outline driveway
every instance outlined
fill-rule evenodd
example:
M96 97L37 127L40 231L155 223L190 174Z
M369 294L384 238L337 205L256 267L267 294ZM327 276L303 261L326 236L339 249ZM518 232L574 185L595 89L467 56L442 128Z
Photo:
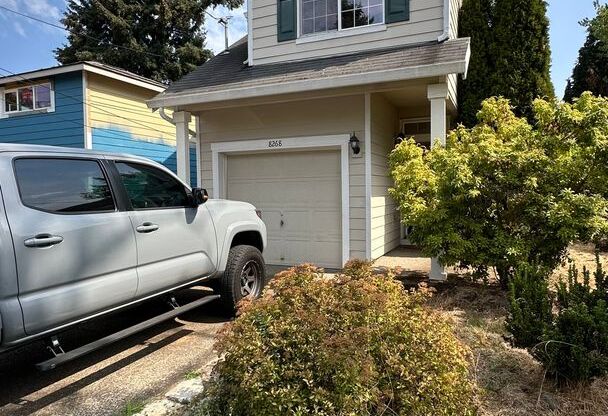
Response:
M213 358L213 348L214 338L226 319L215 312L216 305L211 303L184 314L177 319L168 321L46 373L39 372L34 368L34 364L49 357L42 342L0 355L0 415L119 415L127 404L137 404L165 393L171 386L184 379L185 374L202 367ZM168 310L167 305L157 299L102 320L94 321L66 333L60 338L65 348L70 349L119 330ZM184 304L208 293L206 288L193 288L179 293L177 297L179 303Z

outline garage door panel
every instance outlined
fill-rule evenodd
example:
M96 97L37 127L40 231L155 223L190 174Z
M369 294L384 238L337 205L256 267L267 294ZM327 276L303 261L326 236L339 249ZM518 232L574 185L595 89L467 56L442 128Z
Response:
M313 152L285 152L230 155L227 161L227 198L250 202L260 209L268 232L268 247L264 254L267 263L290 265L305 262L310 262L326 267L339 267L342 261L341 200L341 160L339 151L317 151Z

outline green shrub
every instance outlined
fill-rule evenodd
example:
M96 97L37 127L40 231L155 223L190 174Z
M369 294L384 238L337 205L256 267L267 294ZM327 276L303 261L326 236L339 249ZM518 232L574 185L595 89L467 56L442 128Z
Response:
M552 309L547 280L547 273L531 266L523 266L518 269L513 278L509 283L509 292L508 296L509 306L509 313L506 323L507 329L511 335L511 341L513 345L522 348L534 347L540 342L546 329L552 323Z
M571 242L595 241L608 235L608 129L608 100L585 93L573 105L555 101L536 100L533 107L536 123L531 124L525 119L516 117L508 101L499 97L485 100L478 115L478 124L472 128L458 127L448 135L445 146L435 146L429 151L423 151L413 139L405 140L390 153L389 160L390 170L395 186L388 190L400 209L402 220L414 228L409 240L421 248L426 255L437 257L443 265L469 267L479 272L495 267L505 288L519 264L535 262L553 270L564 258Z
M423 305L428 296L427 291L408 292L391 276L372 275L370 264L356 261L348 264L342 275L327 279L312 265L298 266L276 276L260 299L242 306L240 315L220 337L217 346L224 359L216 368L216 375L207 387L207 397L198 410L203 415L263 416L312 415L465 415L474 413L472 399L473 387L469 380L465 349L456 338L450 325L439 315Z
M549 373L568 380L589 380L595 377L608 374L608 281L598 257L596 261L597 266L594 275L595 288L591 284L591 274L589 270L584 269L582 281L580 281L578 271L574 266L570 267L567 282L559 282L557 289L557 300L556 304L557 312L553 318L553 323L545 332L542 343L532 352L543 364Z

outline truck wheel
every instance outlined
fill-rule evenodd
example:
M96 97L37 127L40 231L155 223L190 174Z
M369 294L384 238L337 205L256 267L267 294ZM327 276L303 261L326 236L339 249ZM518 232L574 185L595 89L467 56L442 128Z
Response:
M257 298L261 295L265 280L265 264L261 253L256 247L245 245L239 245L230 249L227 263L225 271L222 277L219 281L219 286L220 302L223 308L227 313L234 314L237 308L238 302L245 297Z

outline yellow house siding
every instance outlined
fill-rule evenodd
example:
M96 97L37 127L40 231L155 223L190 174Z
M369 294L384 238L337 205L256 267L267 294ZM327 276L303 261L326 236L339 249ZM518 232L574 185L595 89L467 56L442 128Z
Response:
M351 134L354 130L363 144L364 142L364 95L357 95L310 100L306 100L284 103L259 105L207 111L199 114L201 137L201 171L203 187L211 191L213 181L211 163L211 143L244 140L297 137L307 137L340 134ZM349 160L350 228L350 258L365 258L365 200L364 161L363 157L355 158L351 156Z
M387 101L382 95L374 94L371 102L372 144L372 164L371 168L372 182L371 211L371 255L374 260L398 246L400 242L400 218L393 200L388 194L388 190L393 184L388 172L388 155L393 147L393 138L398 129L398 110Z

